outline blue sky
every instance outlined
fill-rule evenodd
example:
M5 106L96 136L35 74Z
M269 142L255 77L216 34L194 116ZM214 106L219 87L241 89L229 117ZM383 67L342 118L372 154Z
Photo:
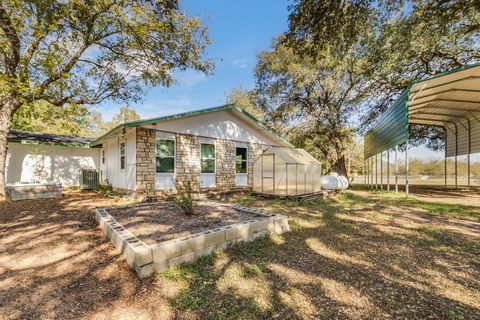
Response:
M158 87L147 89L143 102L128 105L139 113L142 118L148 118L220 105L225 102L225 93L236 87L253 88L254 84L253 70L258 52L269 48L273 37L277 36L286 30L288 25L288 0L244 0L240 1L226 0L185 0L180 3L190 16L199 16L208 29L210 38L212 42L208 49L208 56L215 64L215 74L206 77L193 71L188 71L177 74L178 83L170 88ZM123 104L107 102L101 105L94 107L102 113L105 120L109 120L119 109Z
M213 74L208 76L191 71L176 73L178 83L168 88L163 87L147 88L143 102L135 104L129 104L129 107L135 109L143 119L221 105L225 102L225 94L234 88L240 86L248 89L254 87L253 69L256 62L256 56L259 51L269 49L272 39L288 29L288 0L244 0L240 1L228 0L182 0L181 7L191 16L199 16L204 24L208 27L210 38L212 42L208 49L208 58L212 59L215 65L215 70ZM105 120L110 120L123 104L107 102L95 107L102 113ZM428 150L424 147L411 148L411 157L429 159L441 158L442 154Z

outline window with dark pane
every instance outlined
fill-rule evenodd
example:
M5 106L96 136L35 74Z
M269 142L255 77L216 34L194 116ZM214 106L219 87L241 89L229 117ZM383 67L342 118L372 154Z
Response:
M162 139L158 139L156 143L156 172L161 173L173 173L175 165L175 149L174 140Z
M125 142L121 142L119 147L120 161L120 169L123 170L125 169L126 161L126 153Z
M243 147L237 147L236 150L235 167L236 165L236 173L247 173L247 148Z
M215 171L215 146L212 144L201 144L201 172L204 173L214 173Z

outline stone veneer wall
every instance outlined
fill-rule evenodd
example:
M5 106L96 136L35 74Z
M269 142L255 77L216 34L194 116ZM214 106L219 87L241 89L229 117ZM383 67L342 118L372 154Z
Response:
M142 195L151 196L155 196L155 185L156 163L156 130L138 127L136 129L136 190L135 192L137 196Z
M190 181L194 190L200 190L200 144L198 136L181 134L176 133L176 185L183 185L187 182Z
M227 140L217 139L216 142L216 189L223 190L230 189L235 187L235 167L236 145L235 141L231 141Z
M136 195L159 196L164 194L164 191L155 191L156 159L156 152L155 148L156 132L154 129L148 129L137 126L136 143ZM183 185L188 181L190 181L194 190L200 190L200 144L201 138L197 136L176 133L176 185ZM216 155L216 190L224 190L235 188L235 168L236 142L222 139L215 139ZM253 187L253 162L270 146L254 143L248 143L248 162L247 166L248 178L248 187Z

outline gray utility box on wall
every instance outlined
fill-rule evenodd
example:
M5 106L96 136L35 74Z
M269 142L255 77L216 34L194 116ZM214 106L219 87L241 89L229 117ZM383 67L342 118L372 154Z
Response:
M86 190L90 190L95 189L99 186L99 174L98 170L94 169L81 169L80 178L80 189Z

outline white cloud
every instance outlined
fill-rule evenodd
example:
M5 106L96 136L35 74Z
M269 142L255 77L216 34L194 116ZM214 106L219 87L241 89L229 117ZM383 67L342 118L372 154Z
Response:
M248 59L244 58L240 58L242 59L237 59L232 62L232 65L239 68L247 68L251 65L248 63Z
M91 108L99 111L105 121L111 120L113 116L119 112L120 107L126 105L130 108L135 110L139 114L142 119L152 118L185 112L205 107L195 101L188 95L183 94L177 95L158 94L158 95L149 97L146 101L136 104L132 104L113 102L109 101L93 107Z
M195 108L195 105L190 97L186 95L179 95L181 96L171 97L164 96L158 98L153 101L149 101L137 106L132 107L140 114L142 118L150 118L163 116L173 114L189 111Z
M204 73L198 72L194 70L189 69L189 70L175 72L174 76L177 82L177 86L188 88L191 88L200 83L206 81L207 78Z

